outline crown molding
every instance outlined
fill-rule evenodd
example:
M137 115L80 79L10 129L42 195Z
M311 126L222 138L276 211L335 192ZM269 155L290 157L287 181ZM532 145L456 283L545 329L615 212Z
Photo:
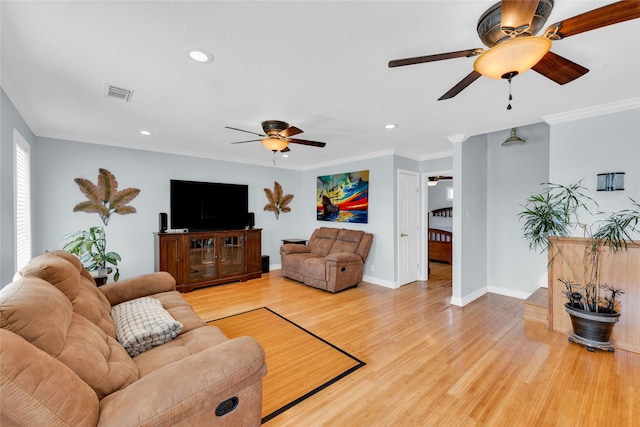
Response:
M443 152L433 153L424 155L419 158L420 161L434 160L439 159L453 157L453 151L445 151Z
M640 98L630 98L630 99L618 101L612 103L595 106L577 110L570 111L562 113L545 116L541 117L546 123L551 125L583 119L592 117L640 108Z
M326 167L339 165L352 162L393 155L397 154L394 149L389 149L373 152L351 157L347 157L336 160L304 167L295 169L299 170L304 171L316 169Z
M457 134L459 135L455 135L447 136L447 138L452 144L464 142L467 139L466 134Z

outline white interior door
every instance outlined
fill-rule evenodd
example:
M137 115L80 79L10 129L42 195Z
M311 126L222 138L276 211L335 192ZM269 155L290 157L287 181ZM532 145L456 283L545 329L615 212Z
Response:
M398 285L400 286L417 280L419 272L419 240L419 204L420 200L419 185L419 174L412 172L398 170L398 234L397 238L398 254Z

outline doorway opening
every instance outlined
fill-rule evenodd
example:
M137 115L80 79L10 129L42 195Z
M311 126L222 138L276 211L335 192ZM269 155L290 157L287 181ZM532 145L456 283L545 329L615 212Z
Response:
M452 273L453 255L453 180L452 171L436 171L423 174L423 184L422 200L423 223L424 251L425 255L422 261L426 268L426 280L432 279L431 273L438 273L433 278L439 281L444 278L450 283Z

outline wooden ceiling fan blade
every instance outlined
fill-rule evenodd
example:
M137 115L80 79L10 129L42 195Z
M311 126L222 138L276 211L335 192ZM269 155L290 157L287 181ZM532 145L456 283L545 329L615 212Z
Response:
M564 20L549 26L545 32L552 39L561 39L588 31L630 20L640 18L640 1L636 0L622 0Z
M526 26L528 27L531 23L538 4L538 0L502 0L501 5L501 27L503 27L515 29L519 27Z
M454 97L476 80L482 75L474 70L457 84L437 100L442 100L449 99Z
M288 146L283 149L279 151L282 153L283 153L291 151L289 147Z
M563 57L552 52L548 52L532 69L546 77L561 85L568 83L586 74L590 70Z
M388 67L391 68L396 67L436 61L458 58L463 57L471 57L479 55L484 51L480 47L475 49L471 49L439 54L423 56L411 58L401 59L389 61Z
M302 130L294 126L290 126L290 127L282 131L278 132L278 134L286 138L299 134L304 132Z
M259 136L264 137L267 135L257 133L255 132L245 130L233 127L225 126L225 128L229 129L243 132L253 134Z
M318 147L325 147L326 143L322 142L313 141L300 139L291 138L289 141L290 143L294 143Z
M233 142L230 144L238 144L252 142L257 142L262 140L259 139L254 139L252 140L241 141Z

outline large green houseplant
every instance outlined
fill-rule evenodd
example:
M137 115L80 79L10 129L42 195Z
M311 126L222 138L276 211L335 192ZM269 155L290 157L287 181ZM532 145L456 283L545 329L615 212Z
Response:
M63 250L70 252L78 256L88 271L96 271L99 276L106 276L110 270L115 270L113 280L118 282L119 276L119 269L117 265L121 258L119 254L112 251L107 253L105 232L102 226L88 228L90 230L82 230L67 234L62 237L63 240L72 239L63 246Z
M122 215L136 213L136 209L128 204L139 194L140 190L136 188L128 188L118 191L118 183L114 175L106 169L100 168L96 185L86 178L75 178L74 180L88 200L77 203L73 209L74 212L97 213L105 226L107 226L111 215L115 213ZM67 234L61 238L65 240L72 239L63 246L64 250L78 255L88 271L97 272L99 276L104 276L110 270L115 270L113 278L116 282L119 278L119 270L116 264L121 260L121 256L115 252L106 250L106 235L104 227L100 226Z
M577 230L581 230L585 241L583 261L579 266L567 262L571 276L558 279L566 286L563 293L567 299L565 306L571 318L574 330L573 337L591 350L595 347L613 349L610 345L609 339L613 326L619 317L617 297L625 292L609 284L600 282L600 259L604 248L608 247L611 253L626 250L628 242L632 241L632 233L637 232L640 219L640 205L630 198L631 208L608 214L594 210L599 206L587 193L581 181L567 186L550 183L544 184L542 192L529 196L518 216L522 223L523 237L528 241L530 249L542 252L555 249L549 261L550 266L559 257L565 262L563 251L555 245L555 238L571 236ZM581 213L589 213L598 219L591 225L581 223L579 217Z

